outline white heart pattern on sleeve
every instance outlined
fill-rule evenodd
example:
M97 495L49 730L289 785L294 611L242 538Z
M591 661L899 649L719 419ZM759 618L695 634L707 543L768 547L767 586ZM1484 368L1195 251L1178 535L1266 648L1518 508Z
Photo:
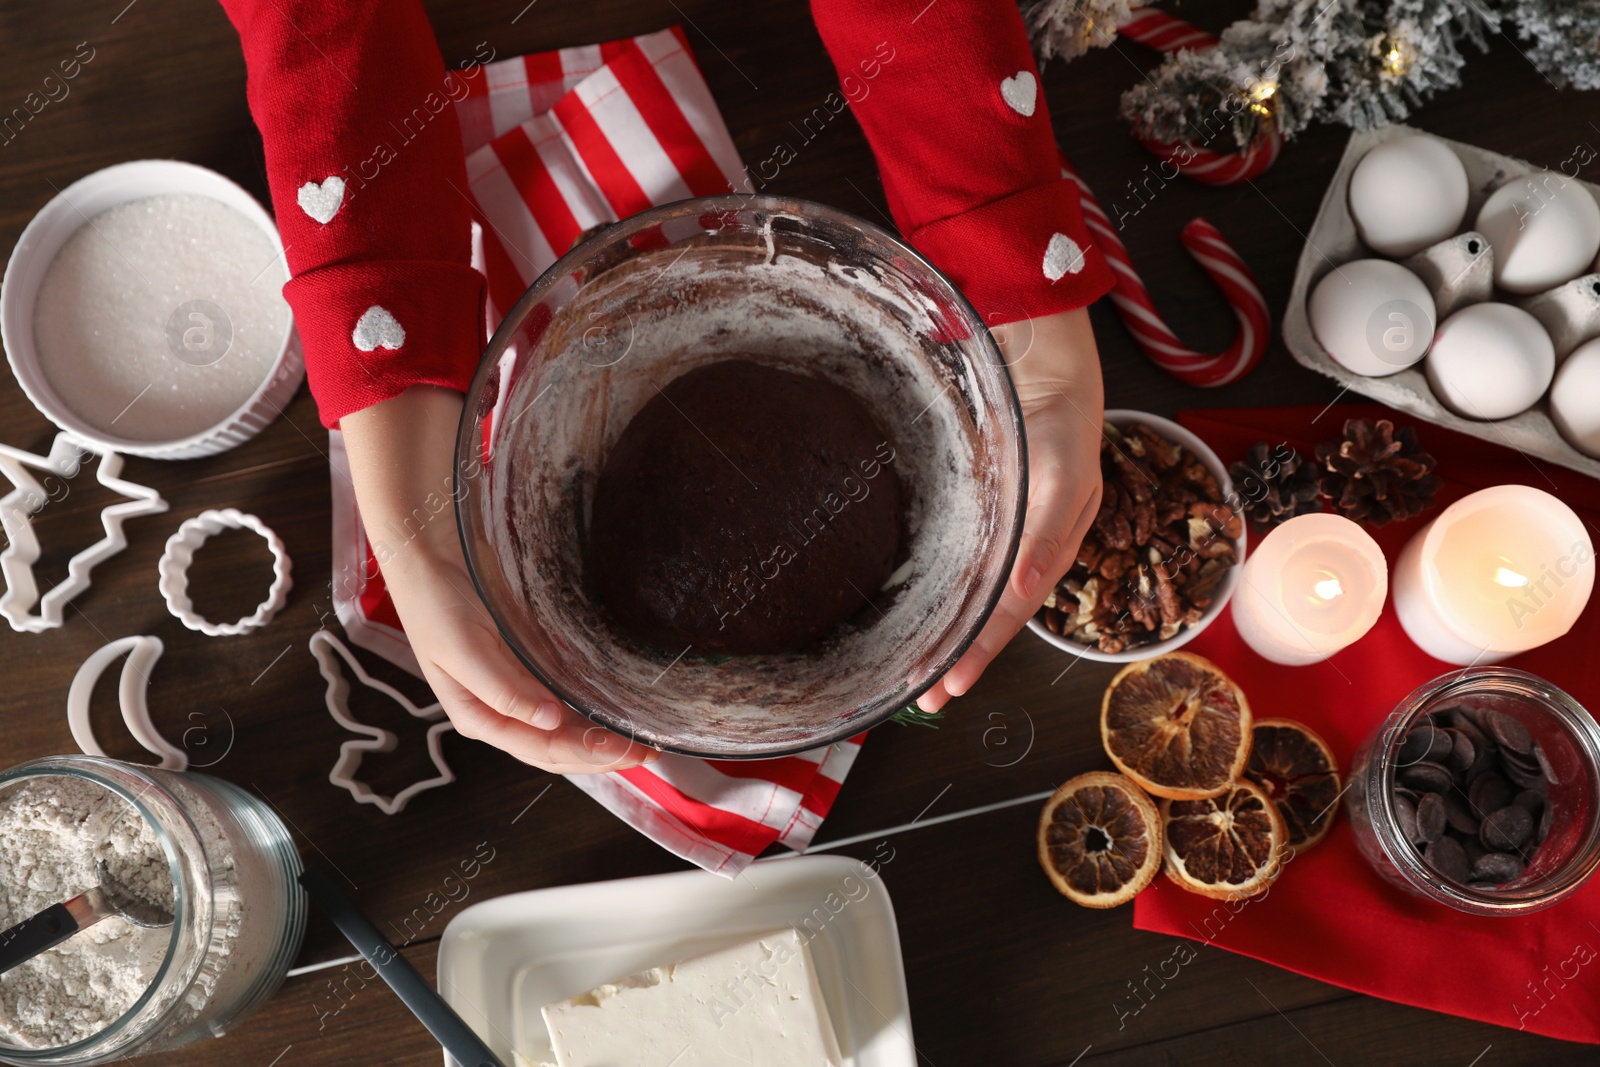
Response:
M356 348L364 352L371 352L380 347L393 350L401 348L405 344L406 332L389 311L378 305L373 305L362 314L352 333L352 342Z
M1019 71L1013 76L1003 79L1000 84L1001 95L1007 105L1024 117L1031 117L1036 109L1038 85L1035 77L1030 71Z
M1064 234L1057 232L1049 240L1043 260L1043 273L1050 282L1058 281L1067 274L1078 274L1085 266L1085 255L1083 249L1076 241Z
M313 182L306 182L297 190L297 201L302 210L317 223L325 225L335 217L341 207L345 189L344 179L335 175L327 178L320 184Z

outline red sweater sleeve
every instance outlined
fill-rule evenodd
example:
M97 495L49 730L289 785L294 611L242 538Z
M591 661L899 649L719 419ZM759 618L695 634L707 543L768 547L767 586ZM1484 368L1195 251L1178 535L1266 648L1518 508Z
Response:
M292 280L284 288L302 340L310 386L325 425L423 382L465 390L481 356L484 280L471 266L470 202L453 99L464 92L461 75L448 75L419 0L221 0L244 45L250 108L263 137L268 180Z
M1084 227L1076 187L1060 177L1060 158L1018 5L1009 0L811 0L814 19L841 78L841 86L875 153L892 214L908 240L956 282L990 326L1072 309L1091 303L1112 288L1111 270Z

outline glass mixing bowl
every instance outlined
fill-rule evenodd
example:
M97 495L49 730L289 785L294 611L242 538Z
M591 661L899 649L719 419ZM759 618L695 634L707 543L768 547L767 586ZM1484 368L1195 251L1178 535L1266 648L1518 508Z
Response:
M1003 589L1016 553L1026 502L1026 461L1021 414L1007 368L980 317L949 281L915 251L874 225L818 203L766 196L727 196L685 201L649 210L587 238L544 273L513 308L490 343L467 398L457 446L455 498L466 561L482 599L512 650L552 691L599 725L669 751L719 758L769 758L827 745L875 725L917 697L958 659L980 630ZM886 433L904 497L908 558L873 605L804 654L715 657L645 647L616 630L585 576L586 532L598 472L629 419L668 382L699 366L728 358L744 358L832 380L856 393ZM753 558L771 559L767 546L754 546Z

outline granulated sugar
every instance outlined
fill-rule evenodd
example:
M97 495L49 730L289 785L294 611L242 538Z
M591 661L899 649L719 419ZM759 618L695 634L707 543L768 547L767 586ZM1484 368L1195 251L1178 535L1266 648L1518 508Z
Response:
M263 230L241 213L208 196L162 195L128 202L98 214L69 238L48 268L37 297L34 312L35 343L44 375L63 404L91 425L108 434L141 441L165 441L205 431L237 410L267 377L278 354L291 312L280 294L288 268Z
M0 930L97 885L96 861L104 860L113 876L145 899L171 909L174 896L169 865L151 827L131 804L100 786L74 777L37 778L0 795ZM140 928L113 916L0 977L0 1045L25 1048L54 1047L80 1041L99 1032L125 1012L151 983L165 954L172 930Z

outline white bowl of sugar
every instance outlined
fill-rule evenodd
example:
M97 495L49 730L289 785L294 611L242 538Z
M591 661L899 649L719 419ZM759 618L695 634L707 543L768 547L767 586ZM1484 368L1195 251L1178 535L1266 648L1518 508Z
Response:
M0 288L0 335L15 378L31 402L56 425L92 448L161 459L189 459L225 451L252 437L279 415L304 378L303 361L288 306L280 293L288 274L282 245L272 218L244 189L215 172L181 161L149 160L120 164L90 174L58 193L28 224L11 255Z

